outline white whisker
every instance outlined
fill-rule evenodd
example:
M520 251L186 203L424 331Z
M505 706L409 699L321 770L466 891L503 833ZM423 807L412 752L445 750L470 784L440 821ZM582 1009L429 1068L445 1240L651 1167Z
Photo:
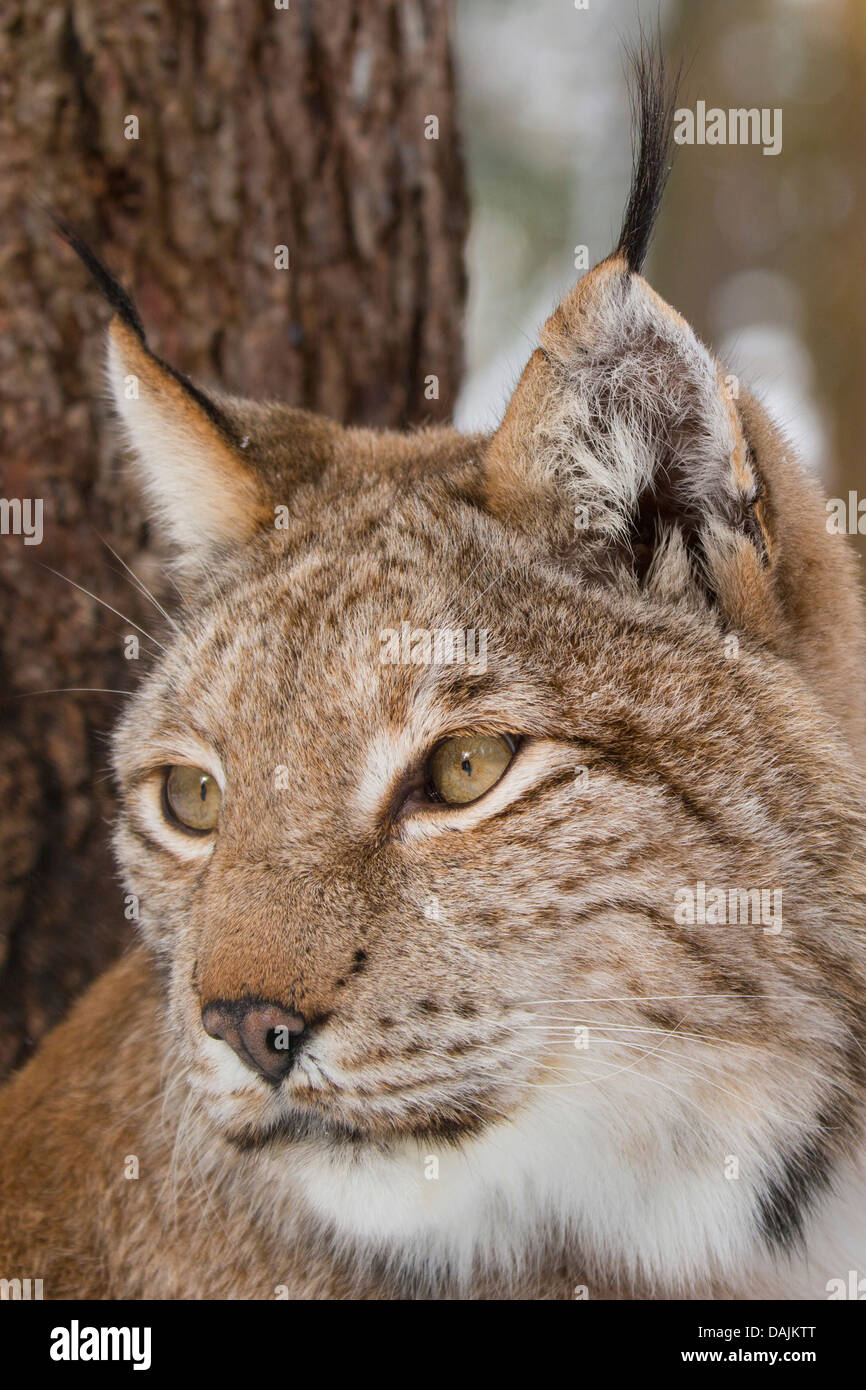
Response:
M61 579L124 621L156 646L165 651L165 646L139 625L132 620L126 615L86 588L62 573L39 561L34 561L40 566Z
M122 566L133 580L142 594L151 601L153 605L161 615L175 630L179 630L178 625L156 598L151 591L98 531L97 534L102 543Z

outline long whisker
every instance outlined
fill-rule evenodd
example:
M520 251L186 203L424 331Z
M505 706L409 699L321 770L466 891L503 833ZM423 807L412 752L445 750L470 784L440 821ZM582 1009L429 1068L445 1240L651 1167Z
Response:
M636 1061L629 1062L620 1068L620 1072L631 1072L642 1059L662 1054L664 1047L671 1037L680 1036L675 1028L665 1031L661 1029L637 1030L660 1034L662 1039L656 1047L646 1048L643 1042L631 1042L623 1038L614 1038L596 1037L596 1042L607 1042L614 1047L630 1048L634 1051L643 1048ZM663 1060L669 1062L687 1076L692 1076L719 1090L739 1102L742 1098L702 1073L690 1071L681 1058L666 1051ZM582 1079L574 1081L530 1081L530 1086L544 1090L562 1090L587 1084L587 1080ZM511 1052L504 1048L494 1048L489 1044L484 1046L486 1051L501 1051L506 1055L511 1055L524 1060L525 1055L520 1052ZM696 1065L705 1068L712 1066L712 1062L705 1061L701 1058L690 1058Z
M753 998L780 998L778 995L759 993L742 993L738 991L726 991L724 992L704 992L693 994L607 996L589 996L581 997L511 1001L514 1007L530 1008L535 1012L537 1005L550 1004L555 1006L588 1003L615 1003L619 1002L632 1003L667 1000L704 1000L732 998L736 999Z
M60 578L127 623L151 642L162 650L166 650L165 645L160 642L126 615L72 579L40 561L33 561L49 572Z
M562 1038L571 1037L578 1026L600 1034L619 1032L654 1033L665 1036L673 1035L709 1048L724 1052L734 1048L760 1054L765 1059L767 1055L766 1050L754 1044L734 1039L710 1037L678 1028L671 1030L649 1026L599 1023L584 1021L567 1025L512 1025L514 1031L548 1031ZM828 1076L797 1059L787 1058L786 1067L798 1070L803 1075L817 1080L823 1084L845 1088L832 1075ZM693 1058L696 1063L701 1059ZM620 1041L612 1038L611 1042Z
M541 1054L534 1054L526 1050L504 1048L491 1043L479 1043L476 1048L480 1051L497 1053L524 1062L536 1062L545 1060Z
M693 1071L679 1056L665 1052L663 1059L685 1075L690 1076L706 1085L710 1086L733 1099L738 1106L748 1102L748 1098L739 1093L733 1092L707 1074L707 1068L718 1074L719 1068L709 1060L700 1058L689 1058L693 1065L705 1069L701 1071ZM768 1109L765 1101L754 1100L751 1104L753 1109L759 1109L762 1116L768 1116L784 1124L787 1118L773 1110ZM615 1073L635 1070L639 1062L649 1056L658 1056L662 1050L659 1048L642 1051L638 1057ZM638 1042L629 1042L622 1039L602 1039L596 1041L636 1051L644 1045ZM643 1078L648 1074L640 1070L637 1074ZM602 1060L593 1057L593 1061Z
M691 1096L645 1072L639 1070L635 1073L643 1080L647 1080L652 1084L657 1085L668 1091L679 1099L694 1107L707 1120L711 1127L715 1128L717 1123L709 1113ZM595 1056L594 1064L614 1069L614 1074L619 1074L622 1068L616 1068L616 1064ZM700 1137L704 1137L699 1130L695 1129L695 1133Z
M102 543L122 566L130 576L144 596L148 598L157 610L173 629L179 631L179 626L156 598L152 592L97 530L96 534Z
M535 1082L529 1083L532 1088L544 1092L546 1102L550 1101L567 1113L569 1109L569 1095L565 1093L586 1086L601 1087L610 1077L593 1073L578 1081L573 1082L570 1087L554 1083ZM661 1082L637 1068L636 1075L662 1087L695 1108L712 1124L712 1118L694 1098L672 1086ZM591 1059L593 1066L600 1066L617 1076L624 1069L613 1061L600 1057L595 1053ZM686 1122L700 1141L705 1137L704 1133L686 1119ZM522 1059L525 1054L514 1054Z
M96 687L63 687L61 688L51 688L22 692L11 698L18 699L28 698L32 696L53 693L96 693L129 696L135 695L135 691Z
M646 1058L660 1056L664 1049L664 1060L682 1073L700 1081L727 1095L739 1105L745 1098L742 1094L731 1091L719 1082L711 1079L706 1070L710 1067L717 1075L720 1068L708 1059L691 1057L689 1061L694 1065L705 1069L700 1072L693 1071L685 1063L681 1057L666 1050L664 1045L673 1037L680 1036L675 1028L667 1031L651 1029L647 1031L660 1033L662 1040L656 1047L646 1048L643 1042L628 1041L622 1038L596 1037L595 1043L607 1043L611 1046L627 1048L633 1051L641 1050L638 1057L631 1062L618 1068L612 1075L617 1075L637 1069L639 1062ZM555 1090L575 1089L588 1083L583 1079L570 1082L528 1082L534 1089ZM761 1103L762 1114L768 1114L781 1123L785 1123L785 1117L766 1108L766 1103ZM603 1060L593 1054L592 1061ZM647 1072L639 1071L641 1077L647 1076ZM753 1108L757 1108L758 1103L754 1101Z

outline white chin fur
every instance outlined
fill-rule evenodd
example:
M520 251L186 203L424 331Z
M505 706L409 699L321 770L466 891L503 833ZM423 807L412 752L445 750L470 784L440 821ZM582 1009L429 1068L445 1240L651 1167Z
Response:
M381 1152L372 1146L327 1146L307 1140L263 1157L267 1183L284 1192L288 1204L301 1191L305 1205L332 1229L342 1243L390 1255L401 1264L466 1280L475 1264L512 1271L537 1249L542 1232L565 1237L570 1247L587 1253L590 1266L620 1272L681 1296L700 1295L710 1279L725 1279L756 1259L755 1190L746 1179L726 1180L723 1141L688 1156L673 1151L670 1133L679 1130L662 1102L639 1134L628 1094L620 1094L615 1115L594 1087L578 1082L574 1087L538 1091L518 1115L454 1146L409 1140Z
M697 1298L718 1295L748 1298L827 1299L832 1280L847 1279L849 1270L863 1271L864 1181L851 1174L811 1221L806 1250L774 1255L759 1240L756 1218L757 1191L742 1178L733 1182L707 1166L689 1168L626 1153L620 1139L584 1123L585 1113L564 1133L561 1110L545 1096L531 1103L516 1122L500 1125L453 1148L406 1142L390 1152L308 1149L292 1168L307 1205L334 1230L342 1245L392 1257L397 1264L434 1279L446 1274L467 1286L478 1265L507 1274L528 1263L544 1231L565 1236L568 1247L585 1252L588 1295L605 1295L620 1275L656 1297ZM603 1271L598 1290L593 1289L593 1269ZM429 1176L432 1159L438 1159L438 1177Z
M752 1136L686 1119L676 1098L660 1096L649 1111L639 1078L626 1068L612 1086L597 1088L574 1061L560 1086L534 1088L526 1105L510 1119L455 1144L408 1140L387 1147L304 1139L259 1152L247 1174L259 1206L269 1205L273 1222L289 1239L301 1205L329 1228L347 1254L383 1256L421 1277L455 1279L466 1286L479 1265L507 1275L529 1261L547 1234L583 1256L589 1297L597 1270L600 1295L621 1279L659 1297L705 1297L720 1289L735 1297L827 1298L828 1280L847 1278L863 1262L864 1180L853 1173L838 1182L836 1194L820 1207L807 1232L807 1251L775 1256L765 1250L756 1217L767 1171ZM237 1095L238 1111L250 1113L250 1074L218 1045L201 1061L218 1093L231 1081L247 1084ZM731 1179L727 1160L732 1153L740 1154L740 1177ZM211 1118L239 1119L241 1114L215 1115L211 1090ZM259 1117L269 1119L266 1096Z

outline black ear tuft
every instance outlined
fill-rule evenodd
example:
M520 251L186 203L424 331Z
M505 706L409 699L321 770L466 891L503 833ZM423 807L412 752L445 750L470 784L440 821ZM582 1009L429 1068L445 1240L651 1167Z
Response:
M235 443L239 437L233 424L214 400L197 386L184 374L153 352L148 344L143 324L131 296L74 227L48 208L48 213L58 233L79 257L103 295L114 310L121 322L133 332L150 358L177 381L230 442Z
M627 54L632 68L630 90L632 105L634 151L632 183L616 252L623 255L630 269L639 272L645 261L673 158L673 128L682 64L669 78L665 67L660 32L649 38L642 34L638 46Z
M56 214L50 211L51 219L58 233L79 257L103 295L121 319L135 334L142 344L146 345L145 330L132 298L74 227Z

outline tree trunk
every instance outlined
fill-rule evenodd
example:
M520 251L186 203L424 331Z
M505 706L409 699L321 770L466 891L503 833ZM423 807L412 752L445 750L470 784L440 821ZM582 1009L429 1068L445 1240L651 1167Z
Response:
M345 420L391 426L449 418L459 377L466 200L456 132L448 0L342 0L338 6L291 0L291 8L198 0L75 0L58 6L7 0L0 63L1 208L0 381L4 442L0 459L0 497L44 500L44 541L28 546L22 534L0 534L0 678L4 683L0 739L0 1072L19 1063L92 976L119 951L131 931L107 842L113 800L105 739L122 696L97 693L33 693L63 687L132 688L136 662L124 659L124 635L157 618L101 538L158 594L166 587L102 401L101 353L107 309L74 257L54 238L40 201L69 218L132 289L155 350L192 376L241 394L277 396ZM129 616L117 616L49 570L56 570Z

